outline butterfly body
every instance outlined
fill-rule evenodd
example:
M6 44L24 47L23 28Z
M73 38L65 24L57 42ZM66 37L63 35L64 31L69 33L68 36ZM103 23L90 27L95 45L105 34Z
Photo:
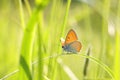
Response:
M68 33L65 40L62 44L63 51L64 49L66 52L70 52L74 53L79 52L82 46L80 42L76 40L78 40L78 39L76 34L74 30L72 28Z

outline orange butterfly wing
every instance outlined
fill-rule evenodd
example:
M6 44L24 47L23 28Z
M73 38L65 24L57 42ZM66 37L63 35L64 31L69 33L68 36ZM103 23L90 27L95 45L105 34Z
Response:
M68 33L65 40L65 44L68 44L77 40L78 40L77 36L74 30L72 28Z
M78 41L75 41L69 45L76 50L78 52L81 50L82 46L80 42Z

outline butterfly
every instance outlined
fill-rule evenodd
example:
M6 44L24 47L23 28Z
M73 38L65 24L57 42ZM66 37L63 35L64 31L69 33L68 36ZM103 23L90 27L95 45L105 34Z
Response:
M78 40L77 42L78 39L76 34L74 30L72 29L70 29L66 37L65 41L62 41L62 46L63 50L67 52L76 53L80 51L82 47L82 45Z

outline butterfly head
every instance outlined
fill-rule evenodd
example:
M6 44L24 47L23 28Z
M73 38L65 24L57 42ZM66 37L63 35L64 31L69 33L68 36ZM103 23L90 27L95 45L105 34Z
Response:
M65 42L66 41L62 38L60 39L62 46L62 48L64 48Z

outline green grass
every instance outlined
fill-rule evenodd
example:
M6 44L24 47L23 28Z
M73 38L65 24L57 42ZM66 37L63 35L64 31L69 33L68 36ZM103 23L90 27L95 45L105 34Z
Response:
M119 30L119 26L120 26L119 22L120 10L119 6L118 5L117 16L118 16L116 20L116 33L115 37L116 41L115 46L116 50L115 48L116 52L115 56L115 60L114 64L115 62L114 67L114 71L116 79L120 80L118 79L120 79L119 73L120 74L119 70L120 72L120 63L118 62L120 59L120 53L119 55L120 51L120 48L119 50L120 46L119 43L120 45L120 34L118 30ZM119 3L120 5L120 0Z
M92 2L79 0L38 0L32 1L24 0L24 2L13 0L13 2L7 1L2 0L1 5L0 33L0 72L0 80L39 80L87 80L91 79L92 80L119 80L120 70L120 54L119 56L120 50L120 35L119 31L120 29L119 25L120 11L119 4L120 6L120 1L109 0L101 0L103 1L96 0ZM77 54L65 54L61 47L60 38L65 38L67 33L70 29L74 29L76 32L80 42L82 43L82 47L81 51ZM84 66L86 59L90 59L89 60L88 66L86 70L87 75L85 76L83 71L85 67ZM88 50L90 44L90 54L91 55L87 56Z

